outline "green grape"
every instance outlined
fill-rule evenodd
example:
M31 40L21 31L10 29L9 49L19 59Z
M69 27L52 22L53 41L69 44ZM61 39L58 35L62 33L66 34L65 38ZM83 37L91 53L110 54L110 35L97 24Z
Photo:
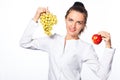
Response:
M42 13L40 17L40 23L42 24L45 34L47 34L49 37L52 33L51 32L52 28L56 23L57 25L57 17L51 13Z

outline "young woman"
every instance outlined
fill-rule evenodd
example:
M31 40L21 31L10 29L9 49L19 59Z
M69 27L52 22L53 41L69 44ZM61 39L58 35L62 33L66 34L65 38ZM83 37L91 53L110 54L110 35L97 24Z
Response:
M106 48L105 46L104 54L102 60L99 60L92 45L88 43L87 43L80 39L79 35L83 32L85 27L86 27L87 18L88 14L86 9L85 8L83 3L79 2L75 2L73 6L71 7L70 7L65 16L66 28L67 32L65 37L55 34L49 37L42 37L38 39L32 39L32 37L34 30L38 27L38 23L37 22L42 12L48 12L50 11L46 8L38 8L38 9L34 17L29 24L23 35L23 36L20 41L20 45L25 48L32 49L37 49L45 51L49 53L49 72L48 79L51 80L81 80L81 72L83 63L87 64L92 71L101 79L99 80L105 80L109 77L108 76L111 69L112 62L114 53L115 53L115 48L114 50L111 46L111 40L110 35L108 32L102 31L98 32L103 38L104 39Z

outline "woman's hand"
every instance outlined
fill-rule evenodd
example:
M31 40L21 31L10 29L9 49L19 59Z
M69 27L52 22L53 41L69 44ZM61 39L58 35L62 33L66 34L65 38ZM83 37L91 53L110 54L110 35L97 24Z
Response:
M43 13L49 12L48 8L43 7L39 7L37 10L33 19L36 23L37 22L42 12Z
M106 47L107 48L111 48L111 38L110 33L109 33L105 31L101 31L97 33L101 35L103 40L105 41Z

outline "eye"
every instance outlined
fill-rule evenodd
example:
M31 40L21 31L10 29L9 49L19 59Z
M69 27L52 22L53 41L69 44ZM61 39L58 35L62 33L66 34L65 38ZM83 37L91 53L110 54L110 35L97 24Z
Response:
M83 24L83 21L77 21L78 24Z
M68 21L73 21L73 19L69 18Z

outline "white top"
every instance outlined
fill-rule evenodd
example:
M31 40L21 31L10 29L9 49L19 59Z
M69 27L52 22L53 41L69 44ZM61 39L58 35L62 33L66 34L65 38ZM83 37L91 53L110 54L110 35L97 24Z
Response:
M42 37L38 39L32 39L32 37L33 33L38 26L39 25L32 20L31 20L21 39L20 42L20 46L25 47L23 48L34 49L39 49L45 51L49 53L49 72L48 79L51 80L81 80L81 74L82 64L84 63L88 64L89 68L101 79L99 80L107 80L108 76L109 73L111 69L111 65L114 53L115 53L115 49L113 49L105 48L103 57L101 61L99 61L94 49L92 45L85 42L79 39L77 40L68 40L66 41L66 45L64 45L65 39L65 38L57 34L55 34L49 37Z

